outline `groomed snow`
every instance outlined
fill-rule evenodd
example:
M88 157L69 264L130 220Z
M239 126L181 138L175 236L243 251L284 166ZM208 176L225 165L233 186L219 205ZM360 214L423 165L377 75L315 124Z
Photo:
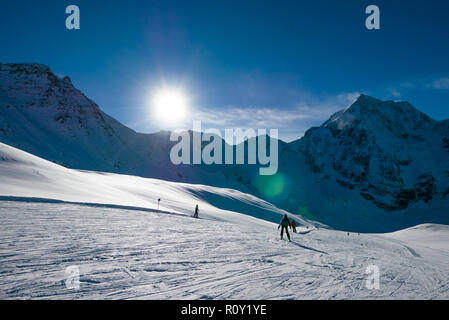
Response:
M276 225L264 227L194 218L167 213L78 205L0 201L1 224L0 229L1 267L0 298L67 299L320 299L362 299L369 298L392 299L404 298L435 299L448 299L448 254L434 250L439 259L428 261L419 249L411 249L405 244L379 236L350 234L342 232L319 229L303 234L294 234L292 243L278 240ZM366 289L366 268L370 265L378 265L380 272L380 290ZM66 267L77 266L80 271L80 290L66 289Z

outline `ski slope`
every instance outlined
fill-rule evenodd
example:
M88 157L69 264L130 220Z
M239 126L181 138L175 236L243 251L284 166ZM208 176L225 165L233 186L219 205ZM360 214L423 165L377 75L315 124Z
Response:
M161 199L159 210L174 212L186 215L192 215L195 205L199 204L200 216L216 220L233 221L237 220L253 224L266 224L266 221L278 222L286 211L277 208L273 205L254 196L231 189L172 182L126 175L69 169L4 144L0 143L0 200L47 201L49 199L67 202L111 205L130 208L158 209L158 199ZM306 225L313 225L313 221L308 221L298 216L294 216L297 220Z
M0 143L0 299L366 299L449 299L449 226L432 224L422 225L388 234L357 234L327 229L311 221L296 219L310 228L300 227L290 243L279 239L276 221L285 212L262 200L233 190L197 185L171 183L159 180L67 169ZM66 268L76 266L80 272L80 289L66 288ZM368 290L366 269L374 264L380 271L379 289ZM195 203L200 205L200 220L190 217ZM158 211L156 202L159 196L162 200Z
M449 251L442 250L411 248L411 244L391 240L383 236L348 234L344 232L316 229L306 234L293 234L293 243L278 240L276 225L256 226L216 221L154 211L143 211L69 204L0 201L0 214L2 222L0 228L1 265L0 299L244 299L445 299L449 298L448 277ZM370 265L378 265L380 272L380 290L367 290L365 269ZM66 289L66 267L77 266L80 271L80 290ZM448 235L447 227L441 227ZM432 233L427 232L426 236L430 238Z

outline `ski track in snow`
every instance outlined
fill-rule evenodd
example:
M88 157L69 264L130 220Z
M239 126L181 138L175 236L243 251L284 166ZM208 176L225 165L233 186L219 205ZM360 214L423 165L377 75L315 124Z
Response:
M276 224L256 225L212 220L208 218L200 219L154 211L144 211L61 203L20 202L2 200L0 204L0 271L0 299L280 299L449 299L449 255L447 250L438 250L401 241L386 235L357 234L321 229L306 230L300 227L301 234L292 234L293 242L280 241ZM380 270L380 290L368 290L365 284L367 276L364 271L370 265L377 265ZM66 268L70 266L78 266L80 270L80 290L66 289Z

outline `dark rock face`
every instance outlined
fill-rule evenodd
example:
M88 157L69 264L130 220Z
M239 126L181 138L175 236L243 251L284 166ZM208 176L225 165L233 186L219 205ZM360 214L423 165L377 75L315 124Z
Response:
M445 137L442 140L441 146L449 151L449 138Z
M431 175L421 175L418 180L419 181L415 184L415 188L416 194L417 199L422 200L426 202L430 201L436 192L435 178Z
M342 187L352 190L355 188L355 184L353 184L347 181L339 179L336 179L336 182L342 186Z
M406 189L399 191L396 195L396 207L400 209L404 209L408 207L409 203L416 200L417 199L415 190L413 189Z
M398 209L404 209L408 207L411 203L415 202L422 201L426 203L430 201L433 197L437 195L435 179L432 175L424 174L419 177L417 182L415 184L413 189L404 189L399 191L395 196L395 204ZM441 197L443 198L446 196L442 192Z

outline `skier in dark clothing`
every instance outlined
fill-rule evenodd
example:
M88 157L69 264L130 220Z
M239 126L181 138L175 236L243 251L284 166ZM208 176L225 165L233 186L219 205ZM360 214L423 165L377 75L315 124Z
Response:
M296 224L295 220L292 220L291 225L292 231L295 233L297 233L296 228Z
M198 218L198 213L199 209L198 204L195 206L195 210L193 218L194 216L194 218Z
M283 238L283 234L285 228L285 230L289 241L291 241L290 239L290 235L288 231L288 227L292 228L291 227L291 226L288 216L285 214L280 223L278 227L278 229L282 226L281 232L280 237L281 235L281 241Z

